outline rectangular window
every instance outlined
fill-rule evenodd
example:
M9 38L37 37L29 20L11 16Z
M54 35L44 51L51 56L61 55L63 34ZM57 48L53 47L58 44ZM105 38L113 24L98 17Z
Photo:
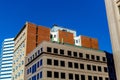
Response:
M81 80L79 78L79 74L75 74L75 80Z
M78 70L78 63L74 63L74 68L77 68Z
M81 80L85 80L85 75L81 75Z
M39 80L39 73L37 73L37 80Z
M68 51L68 56L72 56L72 52L70 51Z
M60 66L65 67L65 61L60 61Z
M87 70L91 70L91 65L87 65Z
M103 80L103 78L101 77L99 77L99 80Z
M100 56L96 56L96 59L99 60L100 60Z
M88 80L92 80L92 76L88 76Z
M32 80L36 80L36 75L32 77Z
M42 58L40 61L40 66L42 66Z
M106 62L106 58L104 57L103 56L103 61Z
M79 57L82 58L83 57L83 53L79 53Z
M59 78L59 73L58 72L54 72L54 78Z
M101 66L98 66L98 71L101 72L102 71Z
M32 73L36 72L36 65L35 63L32 67Z
M77 57L77 52L73 52L74 57Z
M64 55L64 50L60 49L60 54Z
M86 54L86 59L90 59L90 58L89 54Z
M105 80L109 80L109 78L105 78Z
M47 59L47 65L52 65L52 60L51 59Z
M68 62L68 67L70 68L74 67L73 66L72 62Z
M108 71L107 67L104 67L104 72L108 72Z
M94 80L98 80L96 75L95 77L94 75Z
M42 70L40 73L40 78L42 78Z
M52 52L52 51L51 47L47 47L47 52Z
M47 71L47 77L51 78L52 76L52 71Z
M73 80L73 74L71 73L69 73L69 80Z
M54 66L58 66L59 65L58 60L54 60Z
M93 71L96 71L96 66L93 65Z
M37 68L39 68L39 60L37 63Z
M56 48L54 48L54 53L58 53L58 49Z
M84 64L80 64L80 69L84 69Z
M61 79L65 79L65 73L61 73Z
M95 60L95 56L93 55L91 55L91 59L94 60Z

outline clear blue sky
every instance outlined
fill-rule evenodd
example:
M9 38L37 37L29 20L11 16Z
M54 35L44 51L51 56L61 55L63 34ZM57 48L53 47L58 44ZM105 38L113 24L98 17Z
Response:
M17 33L18 33L25 23L27 21L32 22L38 25L41 25L46 26L51 28L53 24L56 24L62 26L66 28L69 28L77 31L77 35L79 35L79 34L88 36L96 38L99 40L99 45L101 50L105 50L111 52L112 53L110 40L108 27L106 14L104 0L0 0L0 44L2 44L2 40L3 42L4 38L15 37Z

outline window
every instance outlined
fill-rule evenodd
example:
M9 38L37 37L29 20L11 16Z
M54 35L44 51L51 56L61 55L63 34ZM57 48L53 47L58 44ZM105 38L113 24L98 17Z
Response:
M56 48L54 48L54 53L58 53L58 49Z
M60 61L60 66L65 67L65 61Z
M47 52L52 52L52 51L51 47L47 47Z
M32 80L36 80L36 75L32 77Z
M106 58L104 56L103 59L104 63L106 60Z
M74 68L78 68L78 63L74 63Z
M101 72L102 70L101 71L101 66L98 66L98 71Z
M99 80L103 80L103 78L101 77L99 77Z
M50 77L51 79L52 75L52 71L47 71L47 77Z
M110 80L107 78L105 78L105 80Z
M79 74L75 74L75 80L79 80Z
M71 51L68 51L68 56L72 56Z
M86 54L86 58L89 59L90 58L89 54Z
M58 72L54 72L54 78L59 78L59 73Z
M96 66L93 65L93 71L96 71Z
M71 73L69 73L69 79L73 80L73 74Z
M39 80L39 73L37 73L37 80Z
M74 57L77 57L77 52L73 52Z
M79 53L79 57L82 58L83 57L83 53Z
M61 75L61 79L65 79L65 73L62 72Z
M97 58L95 59L100 60L100 57L98 56L95 57Z
M81 80L85 80L85 75L81 75Z
M40 54L40 50L38 50L38 56Z
M52 60L51 59L47 59L47 65L52 65Z
M59 62L58 64L58 60L54 60L54 66L58 66Z
M42 70L40 73L40 78L42 78Z
M72 62L68 62L68 67L70 68L74 67L73 66Z
M39 68L39 60L37 63L37 68Z
M91 59L94 60L95 58L95 56L93 55L91 55Z
M107 67L104 67L104 72L108 72L108 71Z
M42 58L40 61L40 66L42 66Z
M87 70L91 70L91 65L87 65Z
M84 69L84 64L80 64L80 69Z
M32 67L32 73L36 72L36 65L35 63Z
M60 49L60 54L64 55L64 50Z
M97 76L94 76L94 80L97 80Z
M88 76L88 80L92 80L92 76Z

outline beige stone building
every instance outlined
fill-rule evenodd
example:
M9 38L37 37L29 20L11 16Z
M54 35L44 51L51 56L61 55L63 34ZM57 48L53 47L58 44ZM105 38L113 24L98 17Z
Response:
M26 79L24 80L109 80L107 65L106 55L105 52L98 50L90 48L81 47L73 45L66 44L54 42L47 41L43 41L42 43L37 46L31 53L30 52L26 58L26 62L25 77Z
M109 26L110 35L112 44L113 53L115 66L117 78L117 80L120 80L120 68L119 70L120 66L120 63L119 65L120 59L120 0L105 0L107 14Z

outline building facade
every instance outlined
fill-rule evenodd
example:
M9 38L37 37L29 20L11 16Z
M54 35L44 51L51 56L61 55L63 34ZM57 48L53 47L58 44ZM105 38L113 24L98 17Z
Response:
M1 58L1 62L0 75L0 80L12 80L12 65L13 61L14 47L14 38L7 38L9 39L4 39L2 46L2 51Z
M117 78L117 80L120 80L120 69L119 71L120 66L119 61L120 63L120 0L105 0L107 14L109 27L110 34L112 46L113 52L113 54L115 66Z
M109 80L108 69L107 65L107 61L105 52L99 50L87 48L75 46L73 45L65 44L54 42L43 41L40 45L30 53L26 58L26 66L25 75L26 79L24 80Z

